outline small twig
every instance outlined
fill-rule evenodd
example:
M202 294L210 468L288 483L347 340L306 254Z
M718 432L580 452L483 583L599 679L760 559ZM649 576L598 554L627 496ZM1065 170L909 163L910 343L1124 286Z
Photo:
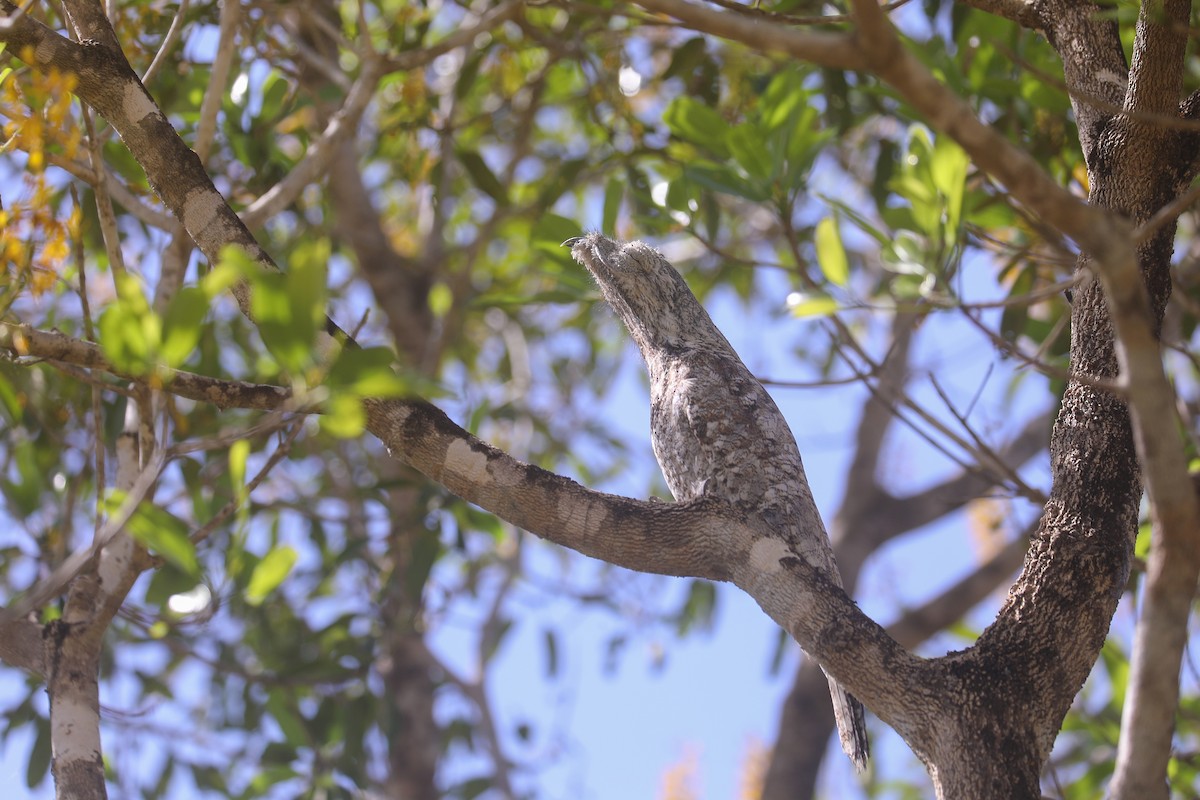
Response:
M167 452L171 459L197 452L205 452L227 448L239 440L249 439L280 430L294 421L294 417L289 412L275 411L265 416L261 421L249 427L231 430L196 440L191 440L170 446Z
M1145 222L1133 230L1133 240L1139 244L1146 241L1164 226L1172 222L1200 197L1200 181L1192 185L1189 190L1160 209ZM1192 123L1196 125L1200 123Z
M96 503L98 509L102 500L106 481L106 454L103 442L103 417L100 381L84 370L77 370L84 374L91 385L91 414L94 428L95 472ZM82 230L80 225L73 246L79 284L78 293L81 305L81 316L86 338L94 342L96 338L88 296ZM76 209L81 208L75 185L71 185L70 194ZM98 533L100 521L98 516L95 522L96 529L94 535ZM71 366L72 371L79 369Z
M781 388L798 389L820 388L824 387L854 384L862 382L862 378L858 374L841 378L806 381L793 381L758 377L759 382L766 386L772 386ZM872 371L867 375L874 376L876 372Z
M93 185L95 193L95 202L102 236L114 280L125 275L126 271L114 210L106 181L97 179ZM88 149L94 174L102 177L104 163L100 143L97 138L90 111L87 106L83 104L81 112L87 134Z
M930 376L930 383L949 411L961 425L974 444L973 452L981 455L980 464L997 475L1005 478L1012 483L1019 495L1031 498L1039 493L1023 481L1017 471L1011 467L981 438L967 419L969 412L963 413L959 412L946 392L934 376Z
M1071 381L1105 391L1120 397L1126 397L1126 391L1120 380L1099 378L1081 374L1058 368L1027 354L1014 344L998 335L971 313L965 310L963 316L990 339L994 346L1045 376L1066 381Z
M208 160L216 132L217 117L225 95L225 86L236 50L237 25L239 21L242 4L238 2L226 2L221 5L219 21L219 35L216 54L213 61L209 81L202 101L194 146L195 151L202 163Z
M297 419L286 436L279 443L258 472L247 482L242 497L248 497L262 482L270 472L290 451L292 445L304 427L304 419ZM234 497L218 510L209 521L191 533L190 538L195 545L203 541L240 508L239 497ZM162 560L157 557L154 561L155 566L161 566Z
M161 450L138 473L118 511L108 519L94 537L90 545L76 550L47 576L7 607L0 610L0 626L26 617L62 592L72 580L86 568L106 544L121 532L157 479L165 463L164 455Z
M181 36L184 18L189 7L190 0L180 0L180 4L164 39L154 58L141 78L143 84L148 86L165 61L167 56Z
M853 21L853 16L848 14L817 15L801 16L773 13L754 6L747 6L733 0L707 0L712 3L735 13L744 15L768 21L772 24L782 23L795 26L809 26L831 24L845 24ZM882 7L884 11L889 12L896 10L907 4L911 0L893 0Z

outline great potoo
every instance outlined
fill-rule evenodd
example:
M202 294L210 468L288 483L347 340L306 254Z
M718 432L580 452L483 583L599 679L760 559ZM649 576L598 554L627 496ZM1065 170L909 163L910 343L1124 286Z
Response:
M841 579L825 529L813 502L796 442L781 412L759 381L749 371L677 271L660 253L642 242L618 243L596 233L568 240L573 257L593 275L604 298L624 322L644 358L650 377L652 447L667 483L677 501L686 501L702 495L719 497L747 514L759 516L794 551L840 586ZM831 694L842 747L860 770L866 765L868 746L862 705L830 678Z

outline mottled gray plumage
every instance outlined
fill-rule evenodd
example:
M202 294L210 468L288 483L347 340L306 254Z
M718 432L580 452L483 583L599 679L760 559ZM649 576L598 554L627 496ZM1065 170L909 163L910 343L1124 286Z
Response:
M748 370L674 267L658 252L642 242L618 243L594 233L563 242L571 246L573 257L593 274L603 295L631 333L648 367L651 390L651 440L656 457L674 497L681 502L703 495L718 497L765 520L790 547L840 586L841 579L825 529L813 502L795 440L779 409L759 381ZM842 747L860 770L865 766L868 748L862 705L831 679L830 686Z

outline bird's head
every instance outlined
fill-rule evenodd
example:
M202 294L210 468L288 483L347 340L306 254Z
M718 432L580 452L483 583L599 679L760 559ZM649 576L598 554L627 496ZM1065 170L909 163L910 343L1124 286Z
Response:
M644 354L660 350L677 350L716 345L718 341L709 341L714 333L720 342L725 342L682 277L660 252L640 241L618 243L597 233L569 239L562 244L571 247L572 256L593 275L604 298L622 320Z

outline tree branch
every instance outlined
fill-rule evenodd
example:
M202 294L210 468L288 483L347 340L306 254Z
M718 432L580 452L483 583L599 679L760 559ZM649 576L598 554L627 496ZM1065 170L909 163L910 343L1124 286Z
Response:
M850 70L863 70L868 66L851 35L804 31L783 27L769 20L748 17L710 9L685 0L638 0L637 4L649 11L663 14L686 23L690 29L738 41L758 50L783 53L802 60L830 68Z
M1191 485L1184 497L1177 482L1166 480L1165 470L1179 468L1155 458L1156 463L1146 463L1147 487L1155 530L1146 570L1146 587L1131 660L1129 690L1123 710L1116 764L1109 795L1116 800L1168 797L1166 778L1178 702L1180 666L1188 637L1188 619L1200 569L1200 532L1196 528L1196 490ZM1141 5L1125 106L1131 110L1163 114L1176 112L1182 85L1191 4L1189 0L1155 0ZM1160 159L1164 148L1153 143L1174 144L1179 138L1174 132L1126 119L1124 126L1141 141L1134 151L1144 159ZM1175 227L1173 217L1168 225L1151 235L1142 248L1169 256ZM1135 428L1144 460L1148 459L1141 440L1162 443L1161 434L1135 412ZM1150 195L1146 205L1130 204L1141 223L1169 199ZM1162 305L1170 291L1169 278L1159 271ZM1161 399L1172 401L1174 394L1166 387ZM1173 425L1177 422L1172 410L1166 418ZM1177 178L1176 193L1185 187Z
M963 4L996 16L1007 19L1027 28L1036 29L1041 29L1042 22L1036 10L1036 3L1032 0L960 0Z
M25 356L76 365L103 372L128 381L144 380L145 376L139 376L119 370L109 362L98 345L75 339L60 333L39 330L29 326L0 322L0 347L17 356ZM291 390L276 386L218 379L193 373L163 369L162 377L164 390L181 397L211 404L221 409L238 408L269 410L287 407L292 397Z
M1060 57L1084 155L1089 158L1096 144L1096 137L1108 119L1121 108L1126 90L1128 69L1116 19L1091 0L1035 0L1034 5L1040 20L1040 26Z
M43 630L41 625L29 619L15 619L6 623L0 623L0 660L14 667L26 670L40 676L44 676L46 671L44 646L42 640Z

